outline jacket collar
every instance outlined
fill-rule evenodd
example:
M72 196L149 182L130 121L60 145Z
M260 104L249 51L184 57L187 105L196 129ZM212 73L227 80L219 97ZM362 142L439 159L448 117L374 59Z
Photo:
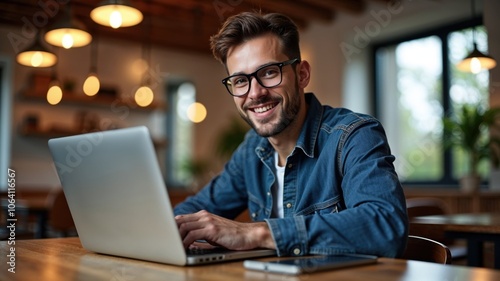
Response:
M323 108L318 100L313 93L305 93L305 100L308 105L308 111L300 134L295 146L295 149L292 154L296 153L297 148L302 150L307 157L313 158L314 154L317 137L320 129L323 112ZM261 158L273 156L274 150L267 138L262 138L255 149L255 153Z

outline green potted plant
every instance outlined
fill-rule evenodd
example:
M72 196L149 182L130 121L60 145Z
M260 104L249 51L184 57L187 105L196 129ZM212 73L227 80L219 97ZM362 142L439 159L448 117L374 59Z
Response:
M187 187L190 191L194 193L198 191L202 187L206 184L208 175L207 176L210 166L207 160L199 159L190 159L182 162L182 169L189 174L190 182Z
M229 159L233 153L243 141L246 134L251 127L246 123L238 116L230 117L230 122L226 128L219 132L217 141L215 149L217 154L225 161Z
M245 135L250 128L251 127L238 116L229 117L229 124L220 131L216 140L215 149L216 154L224 164L231 156L244 139ZM192 160L185 161L182 166L185 171L192 176L192 182L190 185L190 189L195 192L197 191L210 180L211 176L209 169L214 167L214 158L209 161L201 159L190 159Z
M460 180L461 188L465 191L475 191L479 188L480 178L478 172L478 165L482 160L489 159L494 167L498 167L499 157L492 148L493 144L500 145L500 139L491 135L490 130L500 131L500 125L497 120L500 115L500 108L491 108L487 109L480 105L464 104L457 111L457 115L443 118L444 134L444 142L445 148L457 147L463 149L466 155L468 163L468 171Z

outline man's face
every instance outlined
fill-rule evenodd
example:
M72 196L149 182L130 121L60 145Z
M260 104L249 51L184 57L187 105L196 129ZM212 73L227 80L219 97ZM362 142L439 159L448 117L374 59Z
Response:
M233 97L239 113L245 121L251 125L258 134L264 137L268 137L275 136L284 131L295 118L303 102L303 95L299 92L299 88L295 71L296 64L288 65L282 67L282 81L280 85L272 88L266 88L260 85L254 77L251 77L249 94L239 97ZM281 52L280 40L274 35L267 34L248 41L230 49L226 63L229 75L238 74L247 74L252 73L262 66L271 63L276 63L286 61L295 58L289 58Z

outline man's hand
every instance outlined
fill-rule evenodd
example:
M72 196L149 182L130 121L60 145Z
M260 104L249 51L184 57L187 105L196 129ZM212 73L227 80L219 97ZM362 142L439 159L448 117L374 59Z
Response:
M275 245L266 222L259 222L245 223L233 221L210 213L204 210L193 214L181 215L175 217L185 248L189 247L197 240L206 240L209 244L220 246L234 250L245 250L257 248L266 248L275 249Z

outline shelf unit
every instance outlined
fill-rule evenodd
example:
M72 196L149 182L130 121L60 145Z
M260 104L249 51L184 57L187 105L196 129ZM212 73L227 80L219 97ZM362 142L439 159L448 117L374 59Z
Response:
M85 132L76 131L64 130L55 130L47 131L26 127L22 127L20 130L20 134L23 136L27 137L31 137L44 139L48 139L68 136L81 134ZM156 149L162 148L166 146L167 142L165 139L154 139L152 140L154 145Z
M95 113L94 110L105 110L118 111L129 110L135 112L141 112L148 113L159 110L166 110L165 104L160 102L154 102L146 107L140 107L131 99L120 98L118 94L109 94L114 91L105 90L94 96L87 96L82 93L76 93L63 90L63 97L60 103L56 105L49 105L46 99L46 95L51 80L51 76L44 73L33 73L29 80L27 88L22 90L18 96L18 100L24 103L32 102L46 105L46 107L55 110L60 106L69 107L74 107L79 109L88 108L90 113ZM104 128L84 130L75 125L75 128L64 128L52 127L49 129L42 130L35 124L30 124L25 119L19 126L19 134L25 137L46 138L55 138L85 133L87 131L97 131L115 128ZM166 145L166 140L153 140L155 147L160 148Z
M60 103L56 105L49 105L45 97L38 94L33 93L28 90L22 93L21 98L25 101L29 101L42 102L47 103L48 106L69 105L72 106L81 106L101 108L115 108L123 106L126 106L128 109L136 111L150 111L161 110L165 109L165 105L158 102L154 102L150 105L146 107L141 107L136 104L132 100L122 99L124 98L104 97L95 96L93 97L85 96L77 94L64 92L62 99Z
M132 98L123 98L115 93L111 95L109 94L110 90L102 90L94 96L86 96L86 94L63 90L63 96L61 102L54 106L63 105L98 107L102 108L109 107L114 107L125 106L131 110L147 111L162 110L166 109L165 104L161 102L155 101L147 107L139 107ZM46 96L52 77L46 74L34 73L31 77L27 88L21 91L20 98L24 101L28 101L43 102L48 104L46 100Z

